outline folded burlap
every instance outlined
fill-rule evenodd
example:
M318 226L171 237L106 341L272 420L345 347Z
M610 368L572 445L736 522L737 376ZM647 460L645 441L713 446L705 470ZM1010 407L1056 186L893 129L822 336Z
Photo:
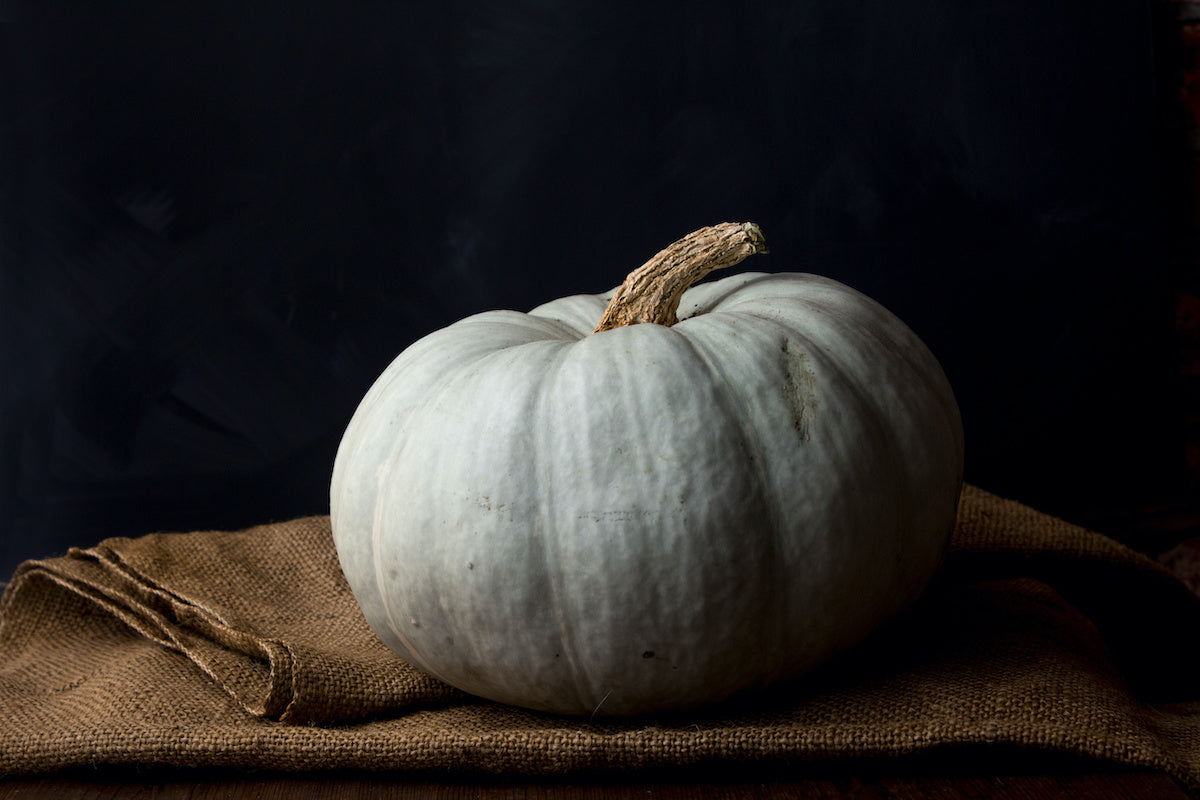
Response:
M1200 601L1160 566L1114 541L970 487L964 490L957 529L940 577L917 606L830 666L794 683L699 712L620 721L562 718L505 707L467 696L417 672L385 649L370 632L339 570L326 517L314 517L233 532L203 532L116 539L58 558L28 562L18 569L0 602L0 771L15 774L90 764L227 765L293 770L354 768L536 774L696 764L815 762L912 755L1002 754L1009 769L1015 753L1055 753L1168 772L1200 797L1200 675L1191 644L1200 631Z

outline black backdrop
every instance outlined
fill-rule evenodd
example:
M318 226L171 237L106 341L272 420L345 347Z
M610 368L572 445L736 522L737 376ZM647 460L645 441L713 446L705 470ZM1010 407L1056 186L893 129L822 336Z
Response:
M1161 226L1172 150L1163 146L1163 91L1156 82L1153 7L1133 0L1013 0L1002 2L855 0L745 3L437 2L396 3L31 3L10 8L0 36L0 300L4 326L0 480L1 567L116 534L241 525L324 511L335 445L359 398L390 359L419 335L478 310L529 307L561 294L605 290L666 243L706 223L750 219L762 224L773 250L750 268L822 272L868 292L907 320L943 361L965 414L968 480L1069 516L1172 498L1179 488L1179 416L1172 389L1171 308Z

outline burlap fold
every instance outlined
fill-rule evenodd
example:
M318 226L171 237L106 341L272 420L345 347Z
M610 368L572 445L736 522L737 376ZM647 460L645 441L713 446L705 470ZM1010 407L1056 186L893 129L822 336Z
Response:
M0 771L18 774L86 764L228 765L295 770L339 768L465 770L533 774L747 761L788 763L927 754L1011 744L1032 753L1062 753L1168 772L1200 797L1200 675L1191 645L1200 629L1200 601L1158 565L1110 539L967 486L949 556L937 581L917 606L831 666L794 683L701 712L619 721L558 718L476 700L425 676L390 653L371 634L341 575L324 516L231 532L201 532L118 539L19 567L0 602Z

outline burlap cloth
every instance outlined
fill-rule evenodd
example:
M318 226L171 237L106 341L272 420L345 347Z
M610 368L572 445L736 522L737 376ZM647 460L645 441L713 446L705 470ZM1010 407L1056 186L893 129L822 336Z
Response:
M340 572L324 516L231 532L203 532L111 539L95 547L20 566L0 601L0 773L19 774L90 764L227 765L289 770L353 768L537 774L695 764L788 764L923 754L931 758L996 753L1000 771L1022 754L1058 753L1167 772L1200 797L1200 676L1191 646L1200 630L1200 601L1157 564L1109 539L968 486L949 555L938 581L914 609L830 666L796 683L703 712L621 721L560 718L478 701L425 677L386 651L370 633Z

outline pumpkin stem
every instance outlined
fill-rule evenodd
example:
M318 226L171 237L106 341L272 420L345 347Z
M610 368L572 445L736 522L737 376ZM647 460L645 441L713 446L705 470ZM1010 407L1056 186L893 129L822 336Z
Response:
M712 271L733 266L752 254L769 252L761 229L754 223L727 223L701 228L665 248L638 269L632 272L615 292L593 334L618 327L646 322L669 326L677 322L677 311L683 293L694 283Z

